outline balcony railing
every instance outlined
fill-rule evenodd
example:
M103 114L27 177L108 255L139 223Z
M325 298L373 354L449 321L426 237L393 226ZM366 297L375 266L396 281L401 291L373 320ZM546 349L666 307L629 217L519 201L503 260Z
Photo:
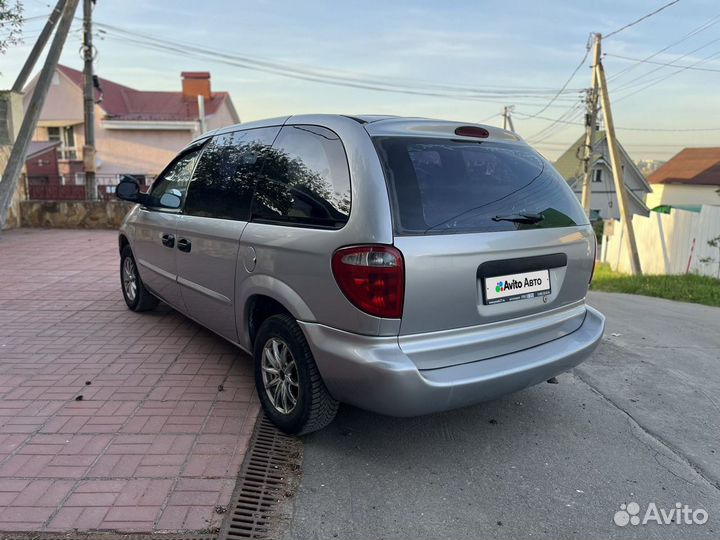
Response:
M69 147L61 146L58 150L58 158L61 160L69 160L76 161L80 159L78 156L79 154L77 148L73 147Z

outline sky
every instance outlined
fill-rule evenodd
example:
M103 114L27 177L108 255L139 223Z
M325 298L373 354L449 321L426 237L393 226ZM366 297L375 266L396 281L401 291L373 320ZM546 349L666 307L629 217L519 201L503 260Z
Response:
M591 32L609 33L665 4L670 0L510 0L502 2L486 0L418 1L231 0L98 0L93 20L131 31L251 58L381 80L402 81L404 85L435 84L497 90L502 96L477 100L459 99L455 96L430 97L328 85L224 64L212 57L198 58L175 52L158 51L116 34L96 32L96 73L104 78L143 90L180 90L180 71L211 71L213 89L229 91L242 121L299 113L388 114L419 116L501 125L500 111L504 105L514 106L514 129L552 160L584 133L582 125L551 124L556 117L581 122L580 90L591 85L590 59L585 61L567 87L578 91L563 95L539 115L546 118L523 119L522 115L538 114L581 62ZM720 4L715 0L680 0L677 4L603 41L604 62L616 126L619 138L634 159L667 159L686 146L720 146ZM24 0L26 44L12 47L0 59L0 88L10 88L21 67L55 0ZM708 21L714 24L654 57L651 61L688 65L712 57L697 65L708 71L685 70L632 95L633 90L680 69L624 60L616 56L643 59L684 37ZM61 63L82 70L79 52L81 32L77 21L61 57ZM540 97L522 98L508 94L528 87L545 89ZM707 131L657 131L699 129Z

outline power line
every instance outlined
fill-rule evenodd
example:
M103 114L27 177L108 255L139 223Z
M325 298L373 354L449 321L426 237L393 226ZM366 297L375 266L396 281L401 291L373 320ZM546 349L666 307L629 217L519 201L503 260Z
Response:
M553 120L550 124L534 134L528 137L527 140L534 143L540 142L557 132L552 129L559 124L571 124L570 119L574 117L581 107L581 103L576 103L562 115L556 119Z
M622 127L616 126L616 130L636 131L659 132L703 132L720 131L720 127L712 128L666 128L644 127ZM559 123L576 125L581 126L585 125L581 122L574 122L551 118L552 117L536 117L536 118L555 122ZM529 115L517 111L513 114L526 117Z
M577 99L567 94L579 92L575 89L569 91L567 87L587 59L588 51L560 90L527 87L523 88L509 89L497 86L482 89L463 86L457 86L414 81L406 82L371 79L364 75L286 64L269 60L231 54L221 51L185 43L175 42L101 23L95 23L106 31L108 36L129 43L189 57L197 57L236 66L309 81L371 90L458 99L467 99L492 103L506 103L507 98L524 97L530 99L544 99L549 92L554 95L542 110L558 106L555 101ZM558 118L553 118L541 116L541 111L533 114L517 113L526 119L535 118L548 120L552 123L533 135L531 139L542 138L557 124L572 125L584 125L570 119L579 105L576 104ZM622 130L643 131L689 132L720 131L720 128L665 129L661 128L629 128L617 127ZM719 15L689 33L693 35L715 23ZM694 67L697 63L690 66L684 66L669 76ZM534 106L533 104L515 102L516 104ZM679 0L664 6L668 7Z
M684 67L666 75L656 79L641 87L627 94L626 94L615 100L616 103L632 96L646 89L656 85L682 72L720 56L720 50L703 59L696 62L690 66Z
M713 26L719 22L720 22L720 14L713 17L684 35L678 40L666 46L644 58L643 62L651 59L673 47L689 39ZM614 81L623 76L628 72L636 68L641 63L636 63L625 68L608 79L610 81Z
M47 14L27 17L23 18L22 21L23 23L30 22L37 20L45 20L49 17L50 13L45 13Z
M672 62L661 62L653 61L645 59L641 59L608 53L605 53L605 56L624 60L650 64L661 66L670 67L679 67L687 69L710 72L720 72L720 69L706 68L687 66L678 65L674 63L676 60Z
M623 127L617 127L615 128L627 131L637 131L660 132L707 132L720 131L720 127L712 128L645 128Z
M150 48L192 58L201 58L218 63L222 63L251 70L265 72L289 78L353 88L413 95L447 98L492 103L505 103L509 95L501 92L489 93L458 93L439 90L425 90L415 86L403 87L397 84L389 84L375 81L349 80L347 78L323 76L314 74L304 74L295 70L275 68L254 65L231 57L223 58L216 52L211 53L207 51L188 51L187 48L182 48L161 43L154 43L122 37L123 44L137 44L146 49ZM510 94L510 98L520 97L535 99L539 97L531 94L524 95L520 94ZM525 105L534 105L526 102ZM112 38L111 34L107 35Z
M679 2L681 0L674 0L664 5L654 11L647 14L634 21L623 26L609 33L604 35L603 38L606 39L614 35L623 31L628 28L637 24L650 17Z
M634 86L641 86L647 83L648 81L647 77L652 74L664 69L662 65L651 70L627 82L615 91L621 92L631 88ZM715 38L694 49L675 58L670 64L673 64L711 45L720 41L720 38ZM688 67L688 69L692 68L697 62ZM680 65L675 67L681 67Z
M670 148L685 147L686 143L678 142L680 143L659 143L655 144L651 143L629 143L626 142L622 143L623 147L662 148ZM552 146L560 148L566 148L578 141L572 141L567 143L553 142L544 142L535 145L537 146ZM693 145L693 147L713 148L717 147L717 145Z
M369 76L332 70L312 68L224 52L196 45L171 41L144 34L123 29L112 25L97 23L97 27L102 27L110 37L122 38L125 43L131 43L188 56L197 56L238 67L271 73L276 75L315 82L373 90L437 97L448 97L481 101L496 98L518 97L522 98L541 99L557 91L553 89L539 88L530 88L510 89L499 87L480 88L413 81L411 82L373 79ZM561 92L573 92L564 88Z
M534 118L543 118L552 122L527 138L529 140L535 139L542 136L556 125L559 124L565 124L569 123L570 118L575 112L577 110L578 104L575 104L567 110L560 116L556 118L536 117Z
M552 129L545 133L541 138L530 141L530 144L540 144L544 142L548 139L555 136L573 125L569 123L563 123L561 126L555 129ZM581 110L581 106L579 106L575 113L580 112ZM577 118L577 113L574 117Z
M542 144L548 139L567 129L571 125L566 124L546 134L543 137L537 140L528 143L534 145Z
M566 81L561 88L551 99L547 104L534 114L529 116L529 118L536 117L546 111L557 99L563 91L564 91L586 61L590 51L589 42L588 42L584 56L580 62L573 71L570 76Z
M500 113L496 113L492 115L483 119L479 120L478 123L482 124L487 122L490 120L494 119L494 118L502 116L502 114Z

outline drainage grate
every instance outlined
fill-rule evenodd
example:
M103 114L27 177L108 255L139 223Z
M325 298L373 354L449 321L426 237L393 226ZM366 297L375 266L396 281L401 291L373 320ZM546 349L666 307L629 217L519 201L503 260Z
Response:
M257 422L246 458L220 534L220 540L226 540L246 538L253 539L261 539L276 538L285 520L289 500L294 494L299 482L299 474L302 457L302 444L299 439L282 434L263 414Z

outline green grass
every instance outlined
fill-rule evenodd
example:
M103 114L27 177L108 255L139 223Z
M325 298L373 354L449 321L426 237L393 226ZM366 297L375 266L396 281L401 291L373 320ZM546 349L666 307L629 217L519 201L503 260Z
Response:
M612 271L607 265L597 265L591 286L592 290L643 295L720 307L720 279L692 274L680 275L654 275L632 276Z

